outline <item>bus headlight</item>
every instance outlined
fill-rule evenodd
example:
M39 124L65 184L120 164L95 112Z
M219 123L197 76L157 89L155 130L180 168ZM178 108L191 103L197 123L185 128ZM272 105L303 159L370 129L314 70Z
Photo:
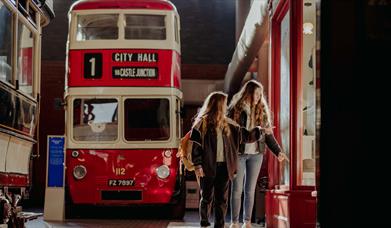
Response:
M79 180L84 178L86 175L87 171L85 166L81 165L78 165L74 167L73 172L74 177Z
M157 176L162 179L166 179L170 174L170 171L168 166L166 165L162 165L157 168L156 169Z

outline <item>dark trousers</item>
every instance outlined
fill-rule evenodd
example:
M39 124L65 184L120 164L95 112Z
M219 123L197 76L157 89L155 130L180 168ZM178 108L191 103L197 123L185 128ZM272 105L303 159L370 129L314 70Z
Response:
M215 222L215 228L223 228L225 223L225 218L227 209L228 193L229 180L226 163L217 163L216 170L216 177L207 177L207 176L200 178L201 197L199 210L201 222L201 226L209 226L208 216L209 216L212 203L214 200Z

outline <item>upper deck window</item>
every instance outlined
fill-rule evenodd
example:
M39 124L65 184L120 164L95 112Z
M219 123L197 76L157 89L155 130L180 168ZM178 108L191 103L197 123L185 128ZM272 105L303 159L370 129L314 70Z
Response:
M18 36L17 51L18 49L17 56L17 74L19 86L20 90L26 93L26 94L33 95L33 63L34 53L33 49L34 41L34 33L25 25L20 21L18 23Z
M97 15L79 15L77 22L77 33L76 37L77 41L94 40L111 40L118 39L118 19L119 15L115 14L101 14Z
M13 54L12 50L13 42L12 23L13 17L12 19L12 14L8 8L0 1L0 25L2 29L0 31L0 80L5 82L12 83L12 62Z
M166 38L165 15L125 15L126 26L125 29L125 39L142 40L165 40Z

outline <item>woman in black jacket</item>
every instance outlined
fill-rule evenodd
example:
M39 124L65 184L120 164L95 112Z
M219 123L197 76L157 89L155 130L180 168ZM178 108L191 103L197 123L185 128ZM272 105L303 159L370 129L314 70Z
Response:
M231 195L231 228L239 228L239 214L241 206L241 198L244 185L243 228L251 228L251 218L254 201L254 196L256 184L262 163L264 153L267 145L273 153L277 156L280 162L287 158L281 149L271 130L262 139L257 142L251 143L242 143L239 147L239 154L237 162L238 172L232 182ZM266 100L263 95L263 88L261 84L254 80L249 80L238 93L234 95L229 106L228 116L230 117L242 127L249 129L256 127L271 128L270 112Z
M208 96L194 121L190 138L193 143L192 154L192 161L195 166L195 173L200 180L201 196L199 209L201 226L206 227L210 225L208 218L212 201L214 198L215 219L215 223L214 227L224 227L228 195L228 187L229 181L233 179L237 169L237 158L239 151L239 144L246 142L254 142L262 139L266 131L271 131L271 129L263 129L257 127L249 131L241 127L225 115L227 107L227 94L220 92L213 92Z

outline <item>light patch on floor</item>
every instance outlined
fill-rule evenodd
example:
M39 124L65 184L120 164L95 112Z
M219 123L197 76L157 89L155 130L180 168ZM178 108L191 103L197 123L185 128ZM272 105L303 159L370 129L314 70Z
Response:
M191 228L195 227L199 228L200 227L199 223L181 222L170 222L167 227L168 228ZM264 226L257 224L252 224L252 227L255 228L264 228ZM229 223L227 223L226 222L225 227L229 227ZM208 227L213 227L213 222L212 225ZM241 223L239 227L241 227L242 224Z
M199 223L182 222L170 222L167 227L168 228L185 228L200 227Z

